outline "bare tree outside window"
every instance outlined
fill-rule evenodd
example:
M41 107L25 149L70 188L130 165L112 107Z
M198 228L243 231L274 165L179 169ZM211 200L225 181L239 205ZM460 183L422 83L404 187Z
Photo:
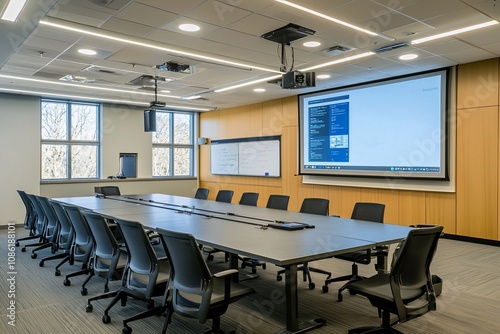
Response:
M162 112L157 111L156 116L156 121L157 131L153 135L153 177L162 177L193 176L193 153L194 149L193 130L193 113Z
M100 143L99 138L99 125L100 105L91 103L76 103L61 101L41 100L41 133L42 137L41 162L41 179L93 179L98 178L99 154Z

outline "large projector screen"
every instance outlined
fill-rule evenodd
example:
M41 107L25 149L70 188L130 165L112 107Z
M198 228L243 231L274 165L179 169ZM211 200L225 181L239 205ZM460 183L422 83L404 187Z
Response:
M299 95L299 128L300 174L369 177L448 180L447 151L447 116L448 70L440 70L353 86Z

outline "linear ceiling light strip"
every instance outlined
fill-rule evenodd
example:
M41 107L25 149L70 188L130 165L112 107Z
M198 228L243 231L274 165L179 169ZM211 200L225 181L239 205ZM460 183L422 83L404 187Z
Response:
M283 4L314 15L330 21L344 26L353 29L370 35L375 36L391 41L395 40L394 39L381 34L376 33L371 31L354 25L341 20L310 9L285 0L275 0L278 2Z

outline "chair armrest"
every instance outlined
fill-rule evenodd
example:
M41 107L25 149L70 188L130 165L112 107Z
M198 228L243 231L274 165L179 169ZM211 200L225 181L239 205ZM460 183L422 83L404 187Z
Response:
M233 275L238 273L238 270L236 269L230 269L226 270L213 274L213 277L220 278L230 275Z

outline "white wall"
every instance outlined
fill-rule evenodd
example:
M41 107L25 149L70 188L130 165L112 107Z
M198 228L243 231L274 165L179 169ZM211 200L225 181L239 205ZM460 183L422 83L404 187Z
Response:
M123 106L103 105L102 144L102 180L78 182L44 182L40 183L40 98L17 95L0 94L0 144L1 148L0 163L0 226L13 222L17 224L23 224L25 210L21 200L15 191L18 189L48 197L62 197L92 195L94 186L107 185L119 185L123 194L158 193L165 193L183 196L193 196L197 186L197 179L175 180L151 179L152 171L152 134L143 132L143 109ZM119 153L138 153L137 179L119 180L107 180L106 176L115 176L119 171Z
M144 132L143 108L120 106L115 106L106 104L104 107L102 133L103 133L102 144L102 163L103 161L102 173L103 177L118 175L119 169L119 153L138 153L137 178L151 178L152 174L152 132Z
M21 200L16 191L18 189L31 193L38 194L40 185L39 181L40 169L40 99L34 97L0 94L0 211L0 225L7 225L9 221L21 225L24 221L25 210Z

